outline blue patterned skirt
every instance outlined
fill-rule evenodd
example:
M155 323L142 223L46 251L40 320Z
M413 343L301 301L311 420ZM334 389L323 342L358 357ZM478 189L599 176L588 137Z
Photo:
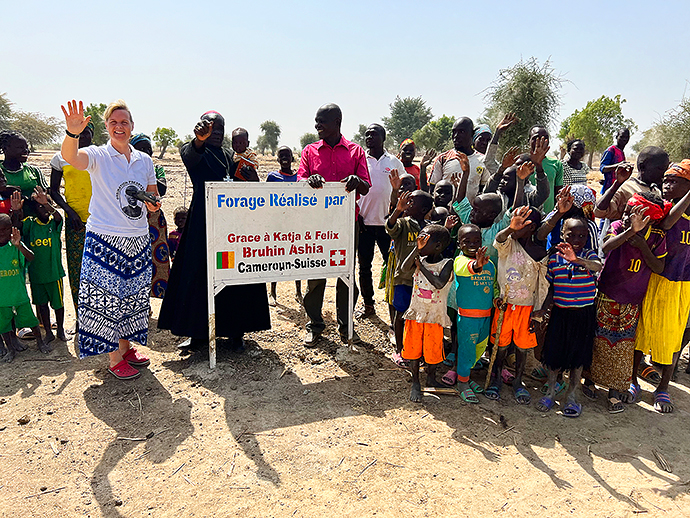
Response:
M152 269L151 243L149 234L133 237L112 236L86 232L80 279L78 315L79 329L78 341L80 358L117 351L120 339L132 340L146 346L148 331Z

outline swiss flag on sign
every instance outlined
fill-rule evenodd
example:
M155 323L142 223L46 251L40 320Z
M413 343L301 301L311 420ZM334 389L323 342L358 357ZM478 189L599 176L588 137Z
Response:
M338 250L330 250L330 266L345 266L346 262L346 250L342 249Z

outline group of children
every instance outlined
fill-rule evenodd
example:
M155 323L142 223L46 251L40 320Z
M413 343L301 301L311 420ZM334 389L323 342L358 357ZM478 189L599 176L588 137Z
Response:
M608 388L607 407L614 414L639 398L638 367L648 381L659 384L653 395L654 407L659 413L674 411L668 388L680 352L690 335L690 159L669 166L668 154L658 148L645 148L638 157L638 177L632 177L632 164L621 162L614 169L614 181L598 202L593 190L585 185L565 186L555 196L555 208L545 217L522 188L535 169L529 154L518 156L497 192L483 192L480 186L473 200L468 199L469 161L461 151L453 155L461 171L435 183L433 195L418 189L416 179L407 173L390 175L396 202L385 226L393 241L387 265L386 300L390 305L396 342L395 363L411 367L413 378L410 400L420 402L423 391L419 378L420 362L426 362L427 387L454 386L465 403L478 403L480 393L492 400L500 400L502 384L510 382L516 403L530 405L532 397L523 380L530 350L541 364L530 374L545 382L536 409L546 413L554 407L558 395L565 391L562 413L567 417L580 417L582 410L581 393L591 399L598 398L596 384ZM612 215L613 207L621 212L614 221L607 220L605 237L600 241L595 213ZM489 365L486 385L471 380L471 372ZM438 381L435 374L442 363L450 368ZM505 368L514 354L514 375ZM655 367L646 365L642 359L649 353Z
M56 339L68 341L64 326L64 291L63 280L65 273L63 266L61 233L63 226L63 218L39 180L32 191L26 192L24 184L14 187L7 184L17 181L13 178L7 179L4 168L0 180L3 196L10 202L0 206L0 290L4 294L0 299L0 358L7 362L13 361L17 353L27 348L20 339L35 339L40 352L49 353L52 349L51 343ZM174 213L176 228L168 237L171 258L173 258L186 221L187 209L181 206ZM3 132L5 163L11 154L6 141L24 141L20 134ZM55 328L51 324L49 305L55 313ZM30 300L26 282L27 272L31 296ZM31 302L36 307L36 314L31 306ZM42 174L36 170L37 176Z

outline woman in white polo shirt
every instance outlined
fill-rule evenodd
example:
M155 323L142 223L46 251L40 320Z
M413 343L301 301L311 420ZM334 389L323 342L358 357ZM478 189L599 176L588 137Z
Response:
M151 249L146 210L157 211L161 203L145 203L132 196L133 187L157 195L156 179L152 160L148 155L134 149L129 143L133 127L132 115L126 104L120 100L110 104L103 115L110 140L106 145L78 148L79 136L90 120L90 116L84 117L83 103L73 101L62 107L67 128L61 151L63 158L75 168L88 171L91 177L92 193L89 208L90 216L87 222L79 290L78 323L78 341L80 358L109 352L109 372L119 379L130 379L139 375L138 367L147 365L150 361L130 345L130 340L145 345L147 341L149 310L149 294L152 271Z

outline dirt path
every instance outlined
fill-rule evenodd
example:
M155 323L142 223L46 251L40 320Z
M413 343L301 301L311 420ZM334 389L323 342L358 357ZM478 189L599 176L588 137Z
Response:
M651 409L651 385L643 384L642 402L613 417L606 410L603 392L597 402L586 401L581 419L567 420L555 409L548 416L513 402L509 387L504 387L502 401L470 406L451 396L425 397L421 406L408 402L409 374L396 368L387 357L392 351L384 322L376 318L355 325L365 344L358 356L342 351L334 327L334 282L330 280L324 309L329 328L318 349L304 349L301 340L306 316L293 297L293 283L279 284L279 307L272 309L273 330L248 335L250 347L243 356L220 350L218 369L209 372L206 355L180 356L175 346L181 340L157 329L155 318L151 321L150 366L137 381L120 382L107 375L105 358L76 359L73 341L61 345L47 358L36 351L34 344L11 364L0 363L0 516L234 516L249 517L316 516L326 511L338 516L603 516L690 516L690 468L686 460L690 452L690 376L682 373L672 387L677 412L662 416ZM180 203L183 181L179 160L166 162L171 186L163 209L169 214ZM658 451L671 465L672 473L661 470L653 452ZM387 312L378 291L377 311L384 319ZM529 382L533 400L538 396L538 383ZM49 154L31 161L43 166ZM154 317L161 304L155 300Z

